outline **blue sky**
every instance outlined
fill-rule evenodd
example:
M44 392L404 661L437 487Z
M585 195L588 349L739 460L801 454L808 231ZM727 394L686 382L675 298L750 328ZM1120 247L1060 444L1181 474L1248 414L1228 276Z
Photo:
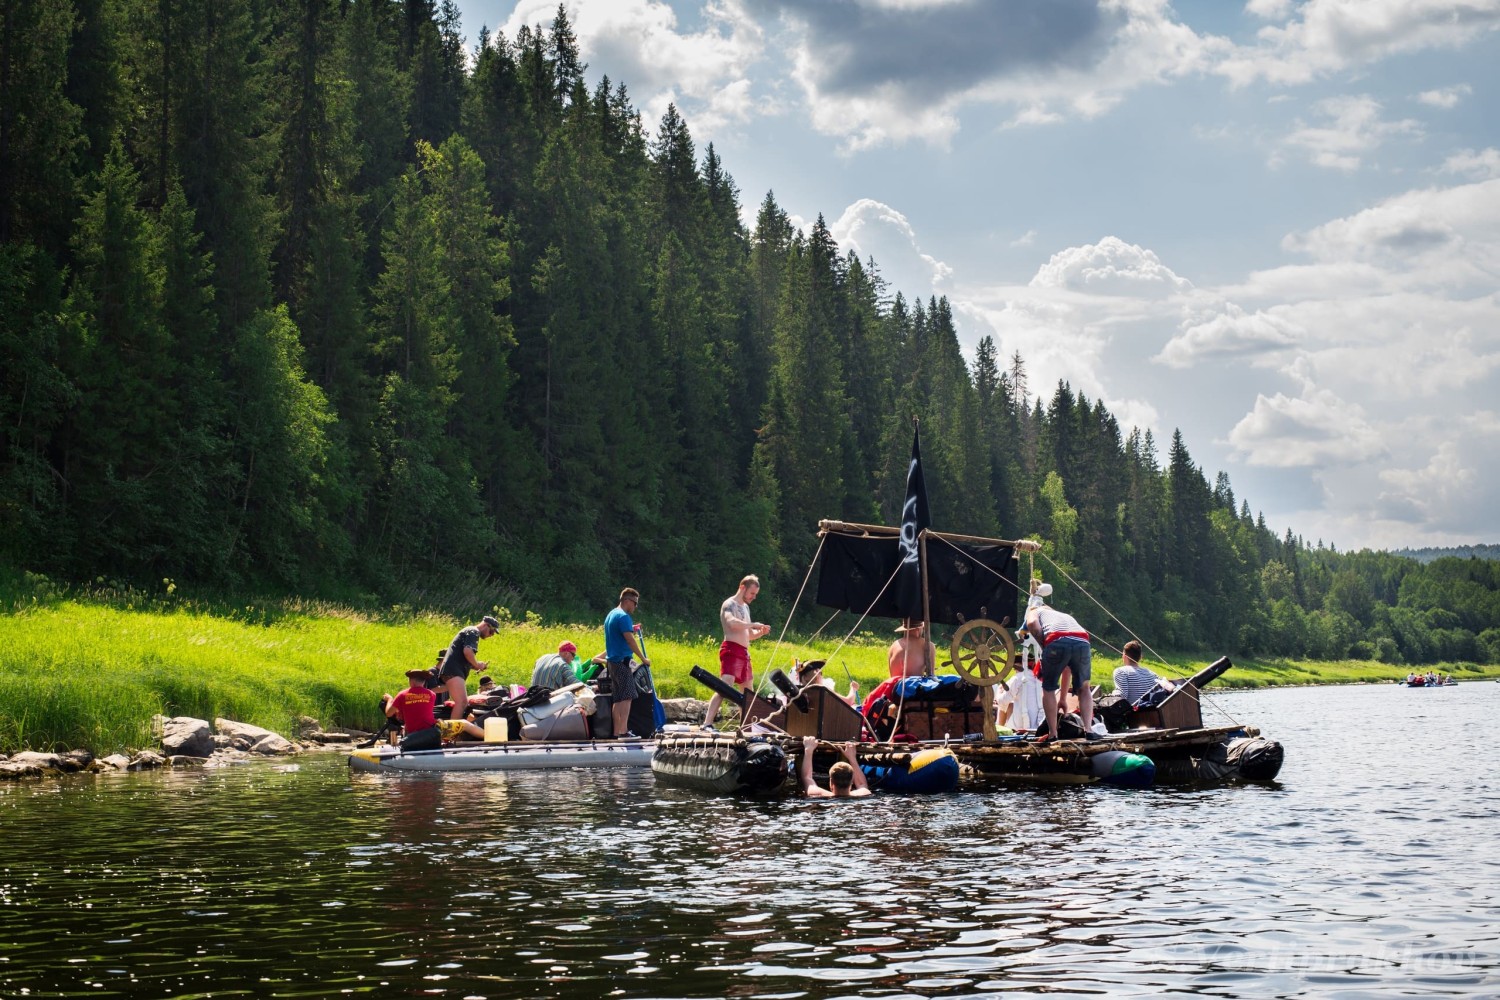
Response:
M1500 541L1500 115L1500 0L1194 0L1174 4L1141 0L569 0L589 80L624 81L650 128L675 101L701 150L712 141L738 184L747 221L768 191L804 227L822 213L842 246L874 257L887 280L908 297L948 296L967 350L986 334L1026 361L1033 391L1048 397L1060 378L1166 445L1176 427L1211 480L1219 470L1272 527L1349 549ZM512 38L521 24L551 24L556 0L458 0L471 46L483 24Z

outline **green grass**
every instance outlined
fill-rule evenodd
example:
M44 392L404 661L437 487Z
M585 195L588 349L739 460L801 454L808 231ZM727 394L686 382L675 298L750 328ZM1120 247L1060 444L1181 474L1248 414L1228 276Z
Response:
M405 669L429 666L465 621L398 608L379 614L292 600L206 607L168 597L98 589L81 594L53 593L12 600L9 612L0 616L0 753L26 748L56 750L84 747L100 754L150 745L150 719L154 714L233 718L286 733L298 715L313 716L328 726L377 727L379 695L403 687ZM527 683L535 658L571 638L585 658L602 650L602 610L599 623L571 625L507 621L500 634L482 642L478 656L498 683ZM677 627L658 629L646 622L646 644L661 697L705 696L704 689L688 675L695 663L716 671L718 639ZM868 691L884 673L885 639L869 635L839 652L828 674L841 679L845 663ZM775 661L784 668L793 656L829 655L833 643L782 645ZM774 641L756 643L757 675L766 666Z
M430 665L463 621L400 607L377 612L298 600L199 603L169 592L155 595L101 585L76 591L32 577L25 593L8 595L0 619L0 752L86 748L101 754L151 745L150 720L154 714L231 718L287 733L297 716L311 715L326 725L373 729L379 723L378 696L402 687L406 668ZM535 658L571 638L585 658L602 650L601 621L571 625L548 623L531 614L524 622L507 621L500 634L482 643L479 654L498 683L527 683ZM832 657L826 673L844 688L846 667L866 693L885 677L886 632L865 631L834 655L835 641L787 643L776 649L774 635L755 644L756 679L770 666L787 667L792 657ZM661 697L707 696L688 673L695 663L716 672L718 638L705 630L674 624L656 626L648 618L646 643ZM1229 687L1391 681L1408 668L1366 661L1317 662L1235 659L1235 668L1215 685ZM1500 676L1500 668L1451 663L1436 668L1462 679ZM1162 672L1182 677L1211 658L1173 655ZM1111 661L1101 649L1096 656L1095 682L1107 683Z

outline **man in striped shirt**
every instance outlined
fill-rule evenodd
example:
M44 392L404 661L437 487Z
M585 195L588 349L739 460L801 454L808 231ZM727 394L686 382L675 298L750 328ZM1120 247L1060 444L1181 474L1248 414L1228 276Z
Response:
M1073 617L1040 603L1027 609L1024 626L1042 647L1040 666L1043 708L1048 728L1044 739L1057 739L1059 684L1063 670L1071 668L1072 689L1079 701L1079 714L1085 732L1092 730L1093 714L1092 694L1089 683L1091 674L1091 651L1089 635Z
M1172 682L1159 676L1149 669L1140 665L1139 660L1142 653L1142 645L1137 641L1131 640L1122 647L1122 665L1114 670L1113 677L1115 688L1114 693L1133 706L1139 702L1145 695L1158 685L1170 690L1174 686Z

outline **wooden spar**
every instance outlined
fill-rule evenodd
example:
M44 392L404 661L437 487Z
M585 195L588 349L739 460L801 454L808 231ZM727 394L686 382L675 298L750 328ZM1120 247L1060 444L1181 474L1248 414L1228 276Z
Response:
M924 627L922 635L926 665L924 669L924 677L935 677L936 666L935 661L936 656L935 645L931 640L930 596L926 585L927 575L927 531L919 532L919 561L922 577L922 592ZM909 656L910 634L907 632L908 652Z
M922 537L929 536L953 542L963 542L977 544L1011 546L1020 551L1034 552L1041 550L1041 543L1030 539L1011 540L991 538L939 531L928 528L921 532ZM832 531L852 531L875 536L899 536L900 528L881 525L873 525L824 519L819 521L819 530L820 534Z

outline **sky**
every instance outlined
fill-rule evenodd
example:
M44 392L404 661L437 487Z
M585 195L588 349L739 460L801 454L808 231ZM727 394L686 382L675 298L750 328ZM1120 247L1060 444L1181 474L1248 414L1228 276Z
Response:
M875 259L884 279L908 298L948 297L966 353L988 334L1004 358L1020 352L1033 394L1049 400L1060 380L1156 438L1161 461L1176 429L1212 484L1219 471L1271 528L1345 550L1500 542L1500 113L1500 0L758 0L567 0L591 87L602 75L625 85L649 132L675 102L701 154L711 141L738 186L747 225L768 191L804 230L821 214L842 248ZM457 0L471 49L484 25L512 40L521 25L551 25L557 0Z

